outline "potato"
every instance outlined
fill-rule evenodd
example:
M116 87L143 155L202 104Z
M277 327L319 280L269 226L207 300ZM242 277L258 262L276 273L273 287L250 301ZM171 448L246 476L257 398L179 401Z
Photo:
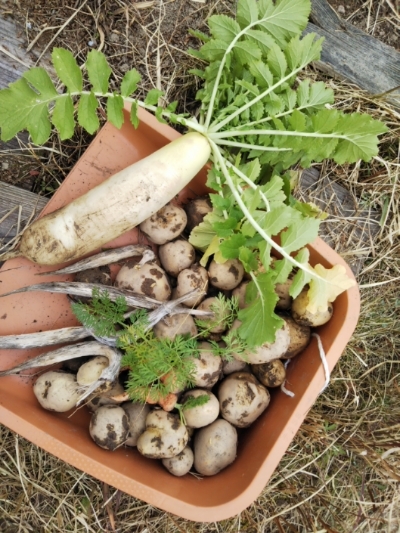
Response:
M237 454L237 431L227 420L218 419L211 424L197 431L194 438L194 466L197 472L202 475L207 476L215 475L234 461Z
M162 459L162 463L165 468L172 474L178 477L182 477L189 472L193 465L194 459L194 455L192 450L188 445L179 454L174 457L166 459Z
M145 431L146 425L146 419L151 409L149 405L136 402L125 402L120 405L128 416L129 432L124 444L127 446L131 446L133 447L137 445L137 441L140 435Z
M125 442L128 436L129 428L128 417L123 408L117 405L103 405L94 412L91 419L89 427L89 433L96 444L102 448L109 450L114 450Z
M284 355L281 357L284 359L290 359L294 357L303 351L309 343L311 336L311 328L308 326L299 324L291 317L285 315L284 319L287 324L289 329L290 341L288 348Z
M280 359L276 359L266 363L255 365L251 365L251 371L260 382L264 386L273 388L281 385L285 381L286 375L286 371L284 365Z
M36 381L33 387L33 391L41 406L46 410L58 412L65 412L75 407L79 398L78 387L75 375L60 371L48 371L41 375Z
M192 199L189 203L184 206L185 211L187 215L187 222L186 231L190 232L203 221L205 215L212 211L212 205L209 196Z
M206 269L195 262L190 268L182 270L177 277L177 286L173 293L173 299L177 299L186 294L194 290L203 291L203 294L200 292L187 300L182 304L188 307L195 307L203 300L208 289L208 275Z
M183 406L182 411L187 426L193 428L200 428L208 425L218 418L220 408L217 397L211 392L204 389L194 389L185 393L180 401ZM191 398L197 398L204 395L208 395L208 403L187 409L185 409L185 401Z
M306 308L308 304L308 290L306 289L301 292L294 300L292 304L291 314L294 320L299 324L304 326L315 327L322 325L328 322L332 316L333 312L333 307L330 303L326 310L322 312L310 313Z
M250 282L251 281L243 281L243 282L239 284L236 288L233 289L232 293L232 297L236 297L238 299L238 303L239 309L244 309L246 306L246 302L245 300L247 287Z
M201 317L202 322L209 324L208 333L212 333L219 334L223 333L227 328L227 320L229 316L229 310L225 307L223 313L220 312L218 316L215 315L210 317L207 316ZM212 307L217 305L218 299L217 297L209 297L204 300L198 305L197 309L205 311L213 311ZM215 325L212 327L213 323Z
M235 426L243 428L247 427L257 419L267 407L270 400L270 396L266 388L260 384L253 374L244 372L238 372L225 377L221 383L218 390L218 397L220 404L221 412L221 416Z
M115 284L118 288L131 290L136 293L142 295L162 301L169 300L171 293L171 287L167 276L164 270L154 263L146 263L142 265L133 264L128 261L120 270L116 277Z
M97 356L82 365L79 369L76 377L78 385L83 386L87 386L93 383L98 380L103 370L109 366L109 358L102 356Z
M192 361L195 366L194 379L194 386L202 388L212 388L220 378L222 370L222 361L221 357L214 355L211 344L207 342L200 342L198 346L200 353L200 358L194 357L193 356Z
M140 229L154 244L162 245L177 238L184 231L187 221L187 217L185 211L180 207L171 204L167 204L153 215L140 224Z
M242 263L237 259L229 259L223 263L218 263L214 260L212 260L208 268L208 274L211 285L222 290L232 290L240 284L243 278L244 270Z
M149 413L146 419L146 429L139 437L137 441L137 448L140 453L146 457L156 459L172 458L182 452L186 445L189 437L185 425L180 421L179 417L163 410L157 410Z
M153 328L154 335L158 338L165 338L174 339L178 335L187 335L193 338L197 333L197 327L192 316L188 314L181 313L179 314L167 316L158 322Z
M176 277L183 270L190 267L195 261L195 251L193 246L187 241L183 239L178 239L160 246L158 254L162 266L169 275Z

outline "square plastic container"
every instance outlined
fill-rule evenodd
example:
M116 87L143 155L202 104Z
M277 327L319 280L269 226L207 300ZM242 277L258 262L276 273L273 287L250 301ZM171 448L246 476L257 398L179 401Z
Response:
M306 350L292 361L288 368L288 388L295 393L294 399L277 390L273 392L270 406L251 427L240 432L237 461L215 476L198 479L190 474L179 479L169 474L158 461L144 458L133 448L121 448L113 452L103 450L92 441L88 432L89 414L84 407L72 415L47 412L40 407L32 391L33 378L29 375L0 378L0 422L32 442L73 466L129 494L164 510L194 521L206 522L226 519L239 513L253 502L263 490L323 387L325 377L315 338ZM130 125L127 111L123 127L119 130L108 123L104 126L48 204L43 213L53 212L126 166L144 157L180 135L168 126L160 124L153 116L140 110L140 127L136 130ZM35 292L8 296L0 299L0 335L11 335L56 329L77 324L65 295ZM337 362L352 334L359 316L359 290L354 287L338 297L334 304L334 315L329 323L317 329L324 347L328 364L331 370ZM73 279L68 276L36 276L38 272L50 271L51 267L40 267L20 257L6 262L0 271L0 295L34 283ZM322 263L326 268L336 264L344 264L351 277L352 273L342 258L319 238L310 246L311 264ZM51 348L31 350L0 350L0 370L6 369ZM205 193L205 169L189 185L182 193L181 200ZM137 232L132 230L109 244L119 246L137 242Z

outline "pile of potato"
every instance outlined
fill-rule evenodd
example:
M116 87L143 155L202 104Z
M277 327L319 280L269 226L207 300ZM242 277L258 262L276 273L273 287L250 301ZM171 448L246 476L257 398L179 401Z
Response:
M208 332L209 338L199 339L200 358L192 357L196 368L194 388L187 391L177 390L167 404L153 405L128 401L122 384L118 383L111 389L91 399L86 406L93 412L89 430L92 438L102 448L113 450L121 446L136 446L139 452L149 458L160 459L167 470L177 476L185 475L194 467L196 472L204 476L214 475L233 462L237 454L238 428L246 428L264 412L270 401L269 388L280 387L285 383L285 361L299 354L310 341L311 325L320 325L330 318L332 309L323 317L303 316L305 293L292 302L288 292L291 281L277 287L279 299L277 309L284 320L284 327L278 331L274 343L263 345L244 358L234 352L232 361L224 361L213 353L209 340L219 341L227 332L222 316L219 325ZM198 264L199 255L185 237L212 208L207 198L199 198L189 203L184 209L170 203L140 225L141 232L158 247L158 260L139 264L137 259L127 261L118 272L114 285L162 301L178 298L198 288L205 292L184 302L185 306L209 310L220 291L226 296L237 296L240 308L244 307L246 285L249 281L240 262L235 259L219 264L212 260L207 269ZM34 391L43 408L68 411L74 404L74 391L97 380L108 361L106 357L96 356L74 369L75 374L68 373L69 393L63 405L55 408L51 403L56 387L48 385L49 380L44 373L35 383ZM178 334L195 336L197 332L196 324L191 314L176 314L163 319L154 328L154 336L173 338ZM205 404L188 409L183 408L187 397L197 397L203 395L210 397ZM177 402L183 406L182 417L174 409ZM231 327L236 328L240 323L236 320ZM79 279L86 279L84 273L79 275ZM104 272L94 274L104 278Z

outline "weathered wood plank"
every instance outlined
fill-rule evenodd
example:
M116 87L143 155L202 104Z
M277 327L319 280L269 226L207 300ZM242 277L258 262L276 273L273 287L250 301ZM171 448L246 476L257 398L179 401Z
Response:
M374 239L380 231L380 213L370 209L365 209L360 203L358 199L351 195L347 189L326 176L321 176L318 170L314 168L303 170L295 191L295 196L299 199L306 202L312 202L329 215L327 219L321 223L320 236L347 261L355 276L360 272L365 260L370 255Z
M389 91L384 98L396 107L400 107L400 53L393 48L383 43L341 19L325 0L312 0L311 22L306 29L306 33L314 32L325 39L322 51L321 61L317 63L317 67L331 75L346 79L373 95L380 95Z
M9 241L20 231L25 227L29 220L33 220L38 215L48 202L48 199L31 192L0 181L0 244L4 244Z

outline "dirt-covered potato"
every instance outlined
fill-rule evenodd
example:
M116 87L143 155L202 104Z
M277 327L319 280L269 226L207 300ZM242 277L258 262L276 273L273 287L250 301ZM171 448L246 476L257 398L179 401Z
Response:
M244 270L242 263L237 259L229 259L223 263L218 263L214 260L212 260L208 268L208 274L211 285L222 290L232 290L240 284L243 278Z
M208 425L218 418L220 408L217 397L210 391L203 389L194 389L185 393L180 401L183 406L182 411L187 426L193 428L200 428ZM208 401L202 405L189 408L185 408L185 402L192 398L196 398L207 395L208 397Z
M190 267L195 261L195 251L193 246L187 241L183 239L179 239L167 243L159 247L158 255L162 266L169 275L176 277L183 270Z
M103 370L109 366L109 358L102 356L96 356L82 365L79 369L76 377L78 385L83 386L87 386L93 383L98 380Z
M207 270L203 267L196 263L189 268L182 270L177 277L177 285L173 292L173 299L177 299L186 294L194 290L198 290L200 294L195 295L184 302L183 305L190 307L195 307L203 300L208 289L208 277ZM203 294L200 292L203 291Z
M178 335L187 335L193 338L197 333L197 327L192 316L188 314L181 313L174 315L168 315L157 323L153 328L154 335L158 338L165 338L174 339Z
M162 245L177 238L183 231L187 223L187 217L185 211L180 207L171 204L167 204L163 208L140 224L140 229L154 244Z
M247 351L244 357L242 354L232 353L234 358L252 364L261 364L276 359L281 358L286 352L289 346L290 341L289 328L285 321L281 329L277 330L275 340L273 343L266 343L252 351ZM232 329L238 328L242 322L236 319L232 325Z
M311 334L311 329L309 326L298 324L292 317L284 315L284 319L287 324L289 329L290 341L288 349L282 357L284 359L290 359L294 357L303 351L310 342Z
M226 330L228 326L227 321L229 317L229 309L225 306L218 305L219 299L216 297L208 297L200 303L197 309L214 313L213 316L208 317L208 316L201 317L202 322L206 323L208 326L208 333L221 334Z
M156 264L152 263L147 263L140 265L127 262L120 270L116 277L115 286L119 288L131 290L136 293L142 295L162 301L169 300L171 293L171 287L167 276L164 270Z
M215 475L234 461L237 454L237 430L227 421L222 419L218 419L210 425L200 429L196 433L194 439L194 467L199 474L206 476Z
M290 309L292 302L292 298L289 293L293 280L288 278L285 283L276 284L275 289L275 293L278 295L279 299L276 305L276 310L286 310Z
M244 361L235 359L233 359L229 361L224 360L223 362L223 366L222 371L224 375L228 375L233 373L236 372L242 371L246 371L249 369L249 365Z
M114 450L123 444L128 437L129 429L128 417L123 408L118 405L104 405L95 410L90 421L89 430L90 435L96 444L102 448L109 450Z
M212 211L212 205L209 196L192 199L187 205L183 206L187 215L187 220L186 231L190 232L203 221L205 215Z
M200 342L198 347L200 352L200 358L194 357L193 356L192 361L195 367L194 377L194 386L201 388L212 388L220 378L222 370L222 358L213 354L211 344L207 342Z
M33 391L41 406L46 410L58 412L66 412L75 407L79 398L78 387L75 375L61 371L48 371L41 375L36 381L33 387Z
M244 281L238 285L232 292L232 297L234 297L238 299L238 303L239 309L244 309L246 306L246 291L247 287L250 282L251 281Z
M186 427L180 420L178 416L163 410L157 410L149 413L146 419L146 429L139 437L137 441L137 448L140 453L146 457L156 459L170 458L179 454L185 447L188 441L188 433Z
M270 399L269 393L265 387L259 383L253 374L245 372L238 372L225 377L220 384L218 390L218 397L220 404L221 412L221 416L236 427L246 428L257 419L268 406Z
M131 446L133 447L137 445L137 441L140 435L145 431L146 425L146 419L151 409L149 405L141 403L135 402L125 402L120 405L128 416L129 434L124 444L127 446Z
M285 381L286 375L286 371L284 365L280 359L276 359L266 363L255 365L251 365L251 370L252 372L260 382L263 385L270 388L279 387Z
M161 460L163 465L169 472L175 476L179 477L183 476L189 472L193 465L194 459L194 455L192 449L187 445L177 456L170 458Z
M332 304L328 304L326 311L319 311L315 313L311 313L307 310L307 306L309 301L308 296L308 290L304 289L293 301L291 310L291 314L294 320L299 324L304 326L315 327L322 325L328 322L332 316L333 312L333 308Z

